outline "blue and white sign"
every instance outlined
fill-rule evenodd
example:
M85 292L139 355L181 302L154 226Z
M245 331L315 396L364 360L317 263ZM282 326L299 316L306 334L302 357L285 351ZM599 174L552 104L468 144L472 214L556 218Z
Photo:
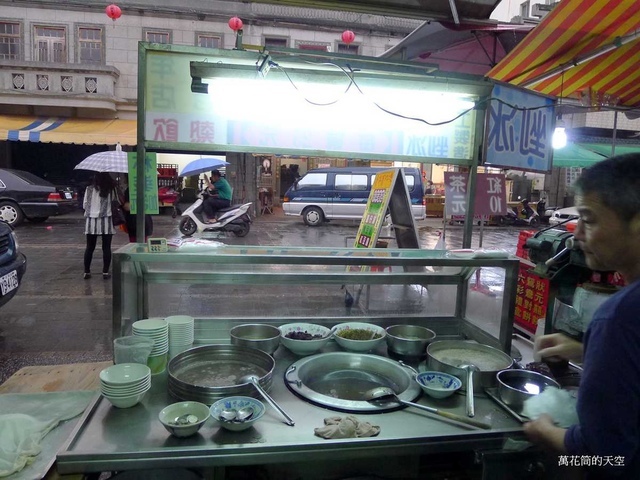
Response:
M525 90L495 84L487 111L488 120L486 136L485 165L530 171L547 172L551 170L553 149L552 144L552 136L555 125L554 118L554 100Z

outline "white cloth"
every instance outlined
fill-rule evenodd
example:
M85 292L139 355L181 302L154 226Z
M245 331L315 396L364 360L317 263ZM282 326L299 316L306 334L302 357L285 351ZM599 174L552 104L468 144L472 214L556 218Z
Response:
M41 450L40 443L44 436L61 422L72 418L82 413L88 405L95 392L91 391L79 392L57 392L37 394L8 394L0 395L0 477L8 476L23 469L27 465L31 463Z
M577 399L572 396L570 392L552 387L548 387L539 394L528 399L523 404L522 414L533 420L537 419L543 414L548 414L559 427L566 428L579 422L576 409Z

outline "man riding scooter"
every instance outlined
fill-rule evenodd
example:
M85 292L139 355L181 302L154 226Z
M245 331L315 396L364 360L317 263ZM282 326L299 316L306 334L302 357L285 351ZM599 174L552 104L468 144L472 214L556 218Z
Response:
M216 215L218 211L231 205L232 190L230 185L224 177L223 179L218 169L214 169L211 173L211 177L204 176L207 183L207 189L210 195L204 200L203 205L204 212L208 219L206 223L213 224L217 222Z

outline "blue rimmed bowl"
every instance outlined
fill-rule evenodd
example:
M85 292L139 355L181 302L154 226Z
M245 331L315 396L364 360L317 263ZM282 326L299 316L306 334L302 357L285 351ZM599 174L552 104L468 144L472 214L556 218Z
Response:
M427 371L416 375L416 380L417 382L425 393L433 398L440 399L447 398L461 388L462 384L460 379L452 375L446 373L434 371Z

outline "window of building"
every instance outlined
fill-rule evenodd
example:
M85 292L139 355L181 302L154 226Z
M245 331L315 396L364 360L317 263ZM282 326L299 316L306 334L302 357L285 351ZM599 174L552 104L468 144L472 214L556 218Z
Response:
M222 40L221 36L217 35L206 34L202 34L196 33L196 45L200 47L211 48L222 48Z
M267 47L274 47L287 48L288 44L288 40L287 38L275 37L264 37L264 46Z
M87 64L103 64L103 29L100 27L78 27L78 47L77 51L78 59L78 63Z
M359 47L358 45L339 43L338 42L337 53L348 54L358 55L359 51Z
M11 59L18 60L22 59L22 48L21 27L20 23L4 22L0 22L0 59Z
M145 30L145 40L150 43L167 44L171 44L171 33L167 31L149 30Z
M530 16L530 1L528 0L520 4L520 17L523 18L529 18Z
M318 42L296 42L296 49L319 51L326 52L330 51L330 44L326 43Z
M40 62L46 62L67 63L66 33L66 27L36 26L34 30L34 60Z

